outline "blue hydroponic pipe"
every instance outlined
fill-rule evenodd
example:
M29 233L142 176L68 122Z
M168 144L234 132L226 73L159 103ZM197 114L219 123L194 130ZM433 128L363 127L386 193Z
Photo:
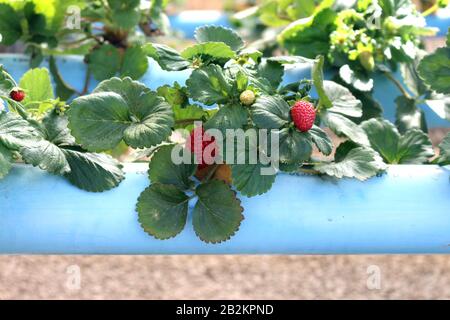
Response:
M204 243L195 236L190 218L184 231L175 238L163 241L152 238L141 229L135 210L136 201L140 193L148 186L147 165L143 164L125 165L127 177L118 188L101 194L84 192L69 184L64 178L52 175L26 165L15 165L9 175L0 182L0 253L5 254L347 254L450 253L450 170L434 166L391 166L385 175L362 182L351 179L334 180L310 176L279 175L270 192L258 197L248 198L241 196L245 219L236 235L226 242L214 245Z
M59 70L65 80L72 86L81 92L83 88L86 70L86 67L81 56L58 56L56 60ZM140 80L150 88L155 90L160 86L168 84L172 84L176 81L183 85L190 74L189 70L174 72L169 72L161 69L159 65L152 59L148 59L150 64L148 71ZM384 117L395 123L395 112L396 108L394 99L401 94L394 85L382 76L375 77L375 86L374 97L380 102L384 109ZM0 65L4 65L7 70L16 79L20 79L25 72L29 69L29 57L19 54L0 54ZM306 78L310 79L310 65L306 65L288 69L284 79L284 83L288 83L297 81ZM429 127L450 127L450 122L440 117L426 105L420 105L425 114ZM99 82L92 80L88 89L93 90ZM46 58L41 66L48 68L48 61ZM332 74L326 74L327 78L332 79ZM396 76L400 79L398 73Z

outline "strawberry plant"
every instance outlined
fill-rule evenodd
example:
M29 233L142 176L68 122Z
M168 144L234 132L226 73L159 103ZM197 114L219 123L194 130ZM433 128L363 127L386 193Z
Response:
M101 192L116 187L124 178L121 164L108 155L88 152L76 143L68 128L68 119L65 113L66 105L53 96L53 90L47 69L33 69L26 73L20 82L20 89L15 81L4 69L0 67L0 98L7 104L9 112L0 110L0 179L6 176L10 170L13 163L19 160L37 167L50 173L63 176L74 185L84 190L92 192ZM33 81L29 82L30 78L39 79L37 83ZM18 98L19 94L24 95L22 100Z
M396 115L396 124L399 130L403 132L411 127L427 131L425 115L418 106L425 102L443 118L450 119L442 110L447 103L448 97L439 94L448 94L426 85L418 75L418 64L426 54L422 49L422 37L435 34L435 30L426 26L425 16L448 5L448 1L439 1L431 8L422 14L418 13L411 1L393 1L389 0L357 1L346 5L338 1L289 1L267 0L253 10L247 10L252 15L256 15L264 25L274 28L283 28L282 32L275 32L279 46L292 55L300 55L311 58L321 55L325 57L325 69L335 75L335 80L349 88L356 97L363 101L363 120L382 116L382 106L373 98L374 78L380 73L398 88L401 94L395 101L397 106ZM395 74L399 69L403 81L398 80ZM437 55L445 56L444 50L438 50ZM432 69L428 69L428 79L432 76ZM272 43L266 39L262 44ZM262 45L259 39L256 44Z
M143 76L148 68L148 60L140 45L149 37L160 35L167 31L168 25L168 20L163 11L167 3L167 0L154 0L144 7L139 0L128 1L108 0L64 0L45 1L27 0L21 1L7 0L0 3L0 43L9 46L21 41L26 47L26 53L30 54L30 61L31 67L38 67L43 60L45 55L64 54L80 54L85 56L85 61L88 65L89 73L86 77L86 84L83 92L78 92L65 83L59 73L54 60L50 58L50 69L57 85L58 96L66 100L76 93L80 95L87 93L88 81L91 74L99 81L109 78L115 75L126 76L137 79Z
M190 70L191 74L185 84L164 85L154 92L141 83L130 78L112 78L101 82L91 94L77 98L70 104L67 112L70 131L78 145L90 152L100 152L110 150L122 142L135 149L144 149L141 153L150 158L148 174L151 184L139 197L137 204L138 219L143 229L156 239L169 239L180 233L186 226L188 214L192 214L192 225L198 237L207 243L217 243L227 240L236 233L244 217L238 196L252 197L269 191L276 179L276 173L282 171L292 174L304 173L365 180L383 172L387 163L427 163L434 154L431 143L424 132L410 128L401 133L390 122L380 119L373 119L357 124L356 120L363 115L362 103L345 87L335 82L323 80L324 57L309 59L296 56L263 58L261 52L246 47L240 37L230 29L206 25L196 30L197 43L180 52L168 47L156 44L146 44L142 49L166 70ZM303 79L294 83L282 84L285 66L299 63L312 63L312 79ZM321 127L326 127L344 140L334 150L330 135ZM439 163L447 163L448 140L443 143ZM237 132L247 132L241 140L234 136ZM268 134L252 138L251 132ZM313 87L318 94L312 94Z

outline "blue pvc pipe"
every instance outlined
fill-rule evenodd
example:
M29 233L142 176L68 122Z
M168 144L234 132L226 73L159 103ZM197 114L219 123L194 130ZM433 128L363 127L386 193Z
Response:
M450 253L450 170L434 166L391 166L385 175L362 182L350 179L334 180L308 176L279 175L271 191L262 196L251 198L241 197L245 218L237 234L227 242L215 245L202 243L195 235L190 218L184 231L178 237L164 241L157 240L147 235L140 227L135 210L136 200L148 184L145 164L126 165L127 178L117 189L100 194L84 192L69 184L65 179L48 174L38 169L22 165L15 165L9 176L0 182L0 253L5 254L241 254L351 254Z

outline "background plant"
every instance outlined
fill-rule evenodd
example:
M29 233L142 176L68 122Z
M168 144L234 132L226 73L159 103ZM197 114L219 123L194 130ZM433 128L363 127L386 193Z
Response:
M140 46L147 37L152 37L164 34L168 29L168 19L164 12L168 0L157 0L149 1L145 7L140 0L127 1L111 0L63 0L42 1L30 0L18 1L6 0L0 3L0 33L2 37L0 44L10 46L20 41L25 44L27 53L31 55L30 66L35 67L40 65L45 55L60 54L79 54L84 55L89 68L84 89L79 95L86 94L88 87L88 81L91 74L99 81L109 78L115 75L128 76L137 79L143 76L148 68L148 61ZM59 96L66 100L72 96L76 91L65 83L59 74L55 63L51 61L50 70L58 82Z
M263 1L261 5L248 12L257 16L262 23L270 27L282 28L282 32L276 32L278 43L282 48L291 54L312 58L322 54L325 58L325 68L330 76L336 73L335 80L349 88L363 103L364 119L382 116L383 107L373 97L374 76L381 73L398 88L401 95L395 101L397 106L396 123L399 130L403 131L407 128L418 128L427 132L425 115L418 106L425 102L441 117L447 116L442 111L446 106L448 97L440 96L423 83L417 75L418 62L427 54L422 49L422 36L432 35L434 31L426 26L424 17L439 8L448 5L448 1L439 1L423 15L416 11L411 1L357 1L349 5L339 1L274 1ZM398 81L398 70L403 79Z

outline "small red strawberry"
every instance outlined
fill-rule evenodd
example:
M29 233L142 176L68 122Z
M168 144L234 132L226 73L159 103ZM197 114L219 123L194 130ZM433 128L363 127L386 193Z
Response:
M291 109L291 115L296 127L302 132L307 132L313 127L316 115L316 112L313 104L307 101L297 101Z
M187 140L187 149L194 153L198 162L198 169L200 170L206 168L210 164L212 164L214 159L216 155L217 145L215 142L215 137L212 137L206 133L203 127L197 127L192 130L190 135ZM205 149L208 147L207 151Z
M10 93L10 98L17 102L20 102L24 100L25 96L25 92L23 90L19 89L13 89Z

